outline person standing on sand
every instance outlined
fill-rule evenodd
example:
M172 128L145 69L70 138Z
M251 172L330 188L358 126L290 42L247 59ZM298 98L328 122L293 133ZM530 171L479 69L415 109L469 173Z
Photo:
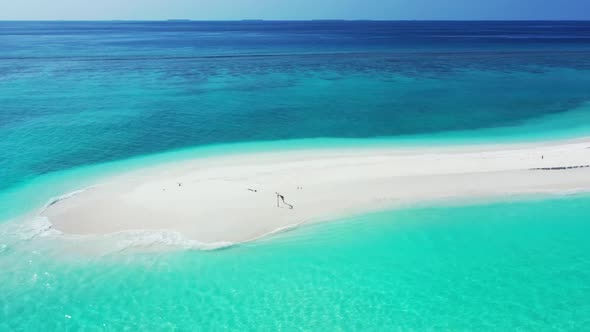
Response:
M289 206L290 209L293 209L293 205L290 204L285 202L284 196L277 192L275 192L277 195L277 207L279 207L279 198L281 199L284 204Z

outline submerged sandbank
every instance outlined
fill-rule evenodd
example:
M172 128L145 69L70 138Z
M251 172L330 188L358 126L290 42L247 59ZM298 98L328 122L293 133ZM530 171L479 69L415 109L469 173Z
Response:
M427 148L365 148L253 153L240 155L222 156L164 164L114 176L107 181L47 206L41 214L49 219L55 228L67 234L104 234L134 230L163 230L177 232L189 239L205 243L247 241L286 227L416 202L458 198L482 198L521 194L532 194L590 190L590 168L584 166L590 164L590 138L564 142L548 142L512 145L487 145ZM283 195L287 204L281 202L277 208L277 192Z

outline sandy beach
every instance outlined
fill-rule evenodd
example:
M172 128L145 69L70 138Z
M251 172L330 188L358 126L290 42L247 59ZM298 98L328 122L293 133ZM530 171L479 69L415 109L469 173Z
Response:
M470 199L500 197L510 195L528 195L590 190L590 151L590 137L573 141L504 145L486 145L422 148L370 148L267 152L213 157L165 164L119 175L66 199L59 200L45 209L41 215L48 217L55 228L67 234L104 234L132 230L163 230L179 232L187 238L205 243L225 241L236 242L249 240L286 227L408 204L448 199ZM284 196L285 204L277 197L277 192Z

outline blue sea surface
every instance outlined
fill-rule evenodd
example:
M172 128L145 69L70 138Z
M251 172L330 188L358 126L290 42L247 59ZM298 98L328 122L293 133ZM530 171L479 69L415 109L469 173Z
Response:
M584 330L590 316L590 282L587 240L590 199L576 196L540 200L446 207L418 208L385 212L296 230L268 240L212 252L193 251L72 258L59 243L43 240L35 230L16 227L9 220L38 209L52 197L93 184L97 178L120 171L166 161L248 151L354 146L472 144L572 138L590 135L590 22L521 21L517 22L324 21L292 22L254 21L232 22L5 22L0 22L0 272L0 330L114 330L131 329L158 330L328 330Z
M466 139L481 136L479 129L518 127L511 133L488 134L493 142L501 137L587 132L590 94L590 22L213 22L176 22L0 22L0 189L8 189L44 174L72 168L172 150L213 144L315 138L355 138L425 136L471 131ZM533 131L520 130L519 126L546 118L551 119Z

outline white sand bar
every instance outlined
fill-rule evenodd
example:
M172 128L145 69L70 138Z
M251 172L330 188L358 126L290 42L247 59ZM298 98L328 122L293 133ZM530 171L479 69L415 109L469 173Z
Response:
M42 214L48 217L55 227L65 233L82 234L103 234L129 230L166 230L179 232L189 239L205 242L231 241L236 242L252 239L282 227L417 202L454 198L483 198L519 194L557 193L590 190L590 168L577 168L561 170L529 170L534 168L590 165L590 139L580 139L575 141L538 143L511 145L485 145L425 148L370 148L317 150L257 153L206 158L165 164L119 175L91 189L51 205ZM280 192L294 208L290 209L284 204L277 208L276 192Z

